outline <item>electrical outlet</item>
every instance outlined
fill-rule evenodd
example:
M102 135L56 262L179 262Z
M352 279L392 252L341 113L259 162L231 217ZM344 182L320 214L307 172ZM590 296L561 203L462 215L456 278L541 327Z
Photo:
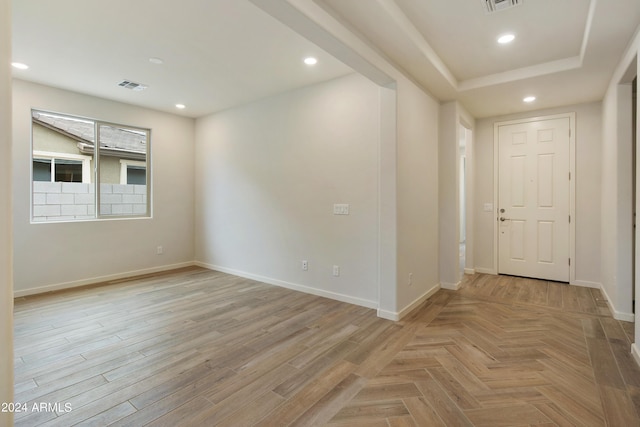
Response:
M163 253L163 247L161 246L157 246L157 255L162 255Z
M308 269L308 261L306 260L302 260L301 262L301 266L302 270L307 271Z
M333 276L337 277L340 276L340 267L337 265L333 265Z
M333 207L333 214L336 215L349 215L349 204L334 204Z
M410 286L412 285L413 273L409 273L408 284Z

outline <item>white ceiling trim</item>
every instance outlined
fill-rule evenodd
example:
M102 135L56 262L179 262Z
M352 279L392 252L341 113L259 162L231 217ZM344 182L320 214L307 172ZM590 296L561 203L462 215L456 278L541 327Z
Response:
M371 49L363 41L356 37L338 23L320 7L311 0L248 0L253 4L289 27L353 69L381 86L386 86L393 83L394 79L389 76L389 71L378 65L372 59L359 54L353 53ZM345 39L350 39L357 47L345 43ZM329 27L334 31L329 31ZM317 22L319 19L322 23Z
M589 9L584 32L579 56L571 57L539 64L522 68L466 80L460 82L457 88L458 91L463 91L507 83L520 80L581 68L583 65L592 25L595 14L597 0L590 0Z
M595 15L597 0L591 0L590 3L588 15L585 27L580 54L581 63L585 55L591 30L592 23Z
M464 91L506 83L570 70L577 69L582 67L583 61L579 55L574 57L566 58L503 72L466 80L460 82L457 88L458 91Z
M411 42L451 85L458 92L501 84L576 69L581 68L588 44L592 23L595 13L597 0L590 0L589 9L579 55L499 73L458 81L450 70L424 37L394 0L377 0L389 16L392 21L396 23L398 28L405 36Z
M398 26L401 31L405 34L424 56L456 90L458 86L458 80L420 32L401 9L394 0L376 0L390 17Z
M367 40L347 26L323 6L322 0L249 0L254 4L292 28L354 69L381 85L386 86L396 79L394 69L416 83L414 78L393 61L370 46ZM397 31L423 55L424 60L431 64L453 93L461 94L476 89L486 88L578 69L582 68L593 30L592 24L595 19L597 0L590 0L580 51L574 56L507 71L465 80L458 80L397 3L393 0L375 0L388 17L396 32Z

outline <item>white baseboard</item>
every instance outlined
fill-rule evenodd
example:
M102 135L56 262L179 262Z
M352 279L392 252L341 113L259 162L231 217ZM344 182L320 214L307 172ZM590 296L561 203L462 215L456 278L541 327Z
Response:
M497 273L494 269L488 268L476 267L475 270L475 272L482 274L487 274L496 275Z
M471 275L475 274L476 272L477 271L473 268L464 268L464 274Z
M205 268L245 278L305 293L332 299L339 301L374 309L378 307L378 302L367 300L343 294L333 292L298 284L242 271L196 261L195 265Z
M400 318L399 313L380 309L378 309L377 312L377 316L381 318L389 320L396 321L400 320Z
M96 277L74 281L48 285L40 287L14 291L14 298L22 297L32 295L61 290L90 285L110 281L123 279L136 276L155 273L165 271L197 265L192 261L186 262L161 266L115 274Z
M604 287L600 285L600 289L607 302L608 305L614 319L624 321L631 322L635 322L635 315L632 313L627 313L618 311L612 303Z
M603 289L601 283L594 282L581 280L575 280L569 284L571 284L571 285L583 287L599 289Z
M458 282L454 284L445 282L441 282L439 286L443 289L452 290L456 291L460 289L461 283L462 282Z
M426 291L426 292L404 308L398 312L393 312L385 310L378 309L378 316L385 319L394 321L398 321L434 294L440 289L440 285L436 284L430 289Z
M640 347L638 347L638 343L632 343L631 348L631 353L634 359L639 366L640 364Z

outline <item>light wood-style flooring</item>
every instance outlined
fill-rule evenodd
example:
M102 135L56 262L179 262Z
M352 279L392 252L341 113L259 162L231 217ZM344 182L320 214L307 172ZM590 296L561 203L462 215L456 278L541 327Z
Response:
M550 282L501 276L467 275L460 291L441 290L399 323L377 318L375 311L195 267L87 288L17 299L15 306L15 350L16 402L27 402L28 411L14 414L16 426L253 426L321 425L340 426L640 426L640 370L630 354L633 324L613 320L599 291ZM30 411L34 403L58 404L56 410Z

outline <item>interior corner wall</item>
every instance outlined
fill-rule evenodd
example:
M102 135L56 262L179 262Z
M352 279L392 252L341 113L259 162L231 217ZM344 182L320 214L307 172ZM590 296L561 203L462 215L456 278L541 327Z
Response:
M370 307L377 307L378 291L378 187L380 94L377 86L361 76L353 74L275 96L198 119L196 123L196 258L200 265L269 283ZM349 204L349 215L333 215L333 204ZM308 260L308 271L301 269L302 260ZM333 276L333 265L339 266L339 276Z
M397 237L398 245L397 312L402 313L425 296L438 289L439 281L439 262L438 185L439 181L438 144L439 103L411 82L399 76L398 81L397 142ZM411 283L408 281L411 273Z
M194 259L194 167L195 123L192 119L19 80L13 80L13 147L14 291L19 295L75 286L192 264ZM151 129L151 169L152 218L95 220L75 222L30 223L31 108L69 114ZM156 246L163 246L163 255L156 255Z
M0 201L0 266L0 402L13 402L14 379L13 370L14 363L13 346L13 298L12 275L12 247L11 172L12 168L11 161L11 97L11 0L0 0ZM13 424L13 413L1 411L0 416L0 426L9 426Z
M601 229L601 189L604 184L601 180L602 130L602 103L596 102L568 106L476 120L474 144L474 231L474 250L476 271L484 273L495 273L494 242L497 202L494 198L494 123L504 121L574 112L576 116L576 264L575 284L599 288L602 279L600 267ZM490 211L484 211L484 204L490 204L494 208Z

